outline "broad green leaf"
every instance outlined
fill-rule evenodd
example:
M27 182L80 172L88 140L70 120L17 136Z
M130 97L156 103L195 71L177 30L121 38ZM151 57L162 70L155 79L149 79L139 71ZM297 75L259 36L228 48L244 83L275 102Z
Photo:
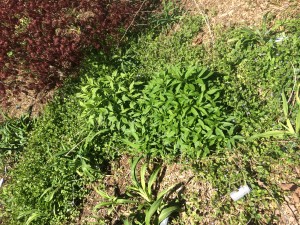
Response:
M150 176L148 183L148 191L149 195L152 195L152 186L156 180L159 172L160 172L161 167L159 165L159 167L154 170L154 171Z
M221 136L225 138L225 136L222 130L218 128L215 129L216 135L217 135Z
M124 96L123 94L122 99L124 102L129 101L131 100L125 95Z
M171 207L164 208L159 215L159 217L158 222L160 223L165 219L170 216L170 214L180 209L179 208L178 206L169 206Z
M146 212L145 221L146 225L151 225L151 218L157 211L160 206L161 202L162 202L162 198L157 199L151 206L150 209Z
M164 196L164 195L171 191L176 185L174 185L164 190L159 193L158 192L157 199L165 197Z
M136 130L134 126L134 124L132 121L129 125L130 127L129 132L130 130L130 133L135 139L137 142L139 139L139 138L137 134Z
M128 124L129 123L127 119L128 118L122 117L121 120L124 124Z
M195 115L193 116L197 116L195 117L199 116L199 114L197 110L193 107L191 107L191 112Z
M175 92L177 95L180 91L181 85L183 84L179 83L176 88L175 91Z
M207 91L207 94L211 95L217 92L218 91L220 90L218 89L211 89Z
M229 122L222 122L220 123L224 126L222 127L228 127L233 126L233 124Z
M134 159L131 165L131 178L133 182L133 183L136 187L140 187L140 185L137 179L136 172L136 168L138 163L142 158L142 156L139 157Z
M207 69L206 68L202 68L198 75L198 76L202 78L202 77L207 71Z
M134 89L135 82L134 81L130 84L129 89L130 93L132 93Z
M41 214L36 212L32 213L31 215L27 220L25 224L27 225L31 224L31 222L41 216Z
M143 111L144 116L145 115L151 110L151 106L147 106Z
M135 143L131 141L126 139L122 139L122 142L127 145L133 148L134 149L140 149L141 145L139 143Z
M144 125L147 119L147 117L143 116L141 118L141 124Z
M193 74L195 70L195 68L191 66L191 67L188 68L185 74L185 79L188 79L192 74L193 76Z
M232 137L234 140L243 140L244 138L244 137L240 135L236 135Z
M198 108L202 113L203 117L204 116L208 115L207 111L203 108L201 107L199 108Z
M286 119L287 124L289 132L292 134L295 134L295 131L289 119Z

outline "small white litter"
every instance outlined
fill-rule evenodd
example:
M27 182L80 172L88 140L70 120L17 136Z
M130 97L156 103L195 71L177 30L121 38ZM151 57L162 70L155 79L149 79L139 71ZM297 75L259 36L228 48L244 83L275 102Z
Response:
M235 201L239 200L240 199L246 195L246 194L250 193L251 189L247 186L249 185L243 185L245 186L241 186L238 191L235 191L230 193L230 197Z
M4 181L4 178L1 178L0 181L0 187L1 187Z
M282 36L277 37L274 41L276 43L280 43L289 38L286 36L285 35L285 34L280 35Z
M165 218L160 224L161 225L167 225L168 223L168 221L169 217Z

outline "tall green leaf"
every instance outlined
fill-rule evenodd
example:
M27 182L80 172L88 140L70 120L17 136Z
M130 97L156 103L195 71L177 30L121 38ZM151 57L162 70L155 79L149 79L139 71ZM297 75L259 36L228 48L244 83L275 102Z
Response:
M160 212L158 222L160 223L165 219L170 216L173 212L178 211L180 209L179 206L171 206L166 208L165 208Z
M148 211L146 211L145 221L146 225L151 225L151 218L157 211L161 204L162 200L162 198L157 199L154 203L153 203Z

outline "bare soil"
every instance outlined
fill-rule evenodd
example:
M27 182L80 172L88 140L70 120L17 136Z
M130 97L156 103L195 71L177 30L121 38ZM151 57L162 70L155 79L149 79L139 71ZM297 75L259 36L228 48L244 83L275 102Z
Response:
M228 28L236 26L259 27L262 23L264 15L266 16L272 21L280 19L294 18L300 16L300 1L280 0L221 0L223 1L215 0L182 0L185 9L193 13L202 15L205 19L205 26L203 30L194 41L195 44L213 44L218 35Z
M174 192L168 197L169 200L176 199L182 199L182 197L185 193L189 193L189 195L193 195L202 200L203 200L202 204L206 209L201 209L201 213L205 211L206 214L212 213L213 209L209 207L209 202L215 191L210 184L197 178L193 171L185 165L178 163L168 164L162 165L162 169L155 187L157 193L170 187L176 185ZM106 200L97 194L95 190L92 190L90 194L87 198L80 218L76 224L91 224L99 221L97 220L105 221L105 224L110 225L122 224L120 221L120 217L129 213L130 208L123 206L118 206L111 212L106 207L95 211L94 208L98 203ZM130 158L127 156L123 156L119 160L112 163L111 168L111 174L105 176L103 180L96 184L104 189L109 195L122 196L126 191L126 187L132 186L130 175L131 172L130 167ZM184 212L179 216L184 218L188 222L185 224L193 224L192 219L189 215ZM193 204L193 202L185 202L185 205L189 204ZM141 166L142 162L138 165ZM139 167L137 169L139 172Z

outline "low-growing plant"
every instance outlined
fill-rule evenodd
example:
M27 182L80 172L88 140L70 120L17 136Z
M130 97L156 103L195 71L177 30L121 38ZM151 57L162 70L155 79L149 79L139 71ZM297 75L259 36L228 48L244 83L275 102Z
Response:
M178 23L173 25L175 27L170 27L159 30L159 33L151 31L151 30L145 34L140 36L137 40L131 41L129 48L124 51L123 54L128 56L132 59L134 59L134 64L129 67L125 67L125 72L131 71L134 72L140 76L150 79L156 73L165 69L167 65L179 65L182 67L186 67L192 64L202 64L202 59L205 52L203 46L193 45L192 43L201 30L203 23L202 17L198 16L182 16Z
M253 140L257 138L272 137L270 136L283 138L289 136L296 138L299 138L300 132L300 112L299 105L300 107L299 90L300 84L298 84L296 92L296 98L295 96L297 107L297 113L296 118L294 122L294 127L289 117L289 116L292 112L289 111L289 108L287 99L284 93L282 93L282 108L284 113L284 117L286 121L286 125L280 122L281 123L279 123L281 127L285 128L285 130L274 130L265 132L260 134L256 134L252 136L248 139L249 141Z
M133 143L132 146L141 149L145 149L148 153L153 155L158 154L165 156L171 153L171 155L186 155L197 158L203 157L218 149L234 146L236 140L242 138L235 135L235 128L234 119L230 114L230 109L223 104L221 100L222 90L217 81L223 78L218 74L211 72L205 68L197 66L189 66L185 67L175 66L171 66L163 71L156 73L143 90L141 95L136 105L137 110L130 116L135 120L129 123L131 128L127 133L133 137L128 136L125 140L127 144Z
M104 156L101 150L101 142L94 139L95 135L89 130L78 116L81 112L73 97L69 96L67 103L63 96L58 95L55 99L45 110L44 115L37 120L30 135L26 146L13 170L8 171L8 175L10 179L1 190L1 204L4 208L3 214L8 217L7 224L59 224L65 221L70 221L79 215L81 201L88 191L85 187L88 183L101 176L100 170L104 161Z
M109 201L102 202L96 205L94 209L96 210L102 207L106 207L108 206L113 207L114 205L125 204L129 204L137 207L137 209L131 208L130 215L125 217L124 222L125 225L134 224L157 225L159 224L168 217L174 212L179 210L180 208L178 204L177 205L168 203L165 198L173 190L176 185L173 185L166 189L156 194L155 193L154 186L155 182L158 182L158 175L161 170L161 166L154 169L149 176L148 182L146 178L146 173L149 166L148 163L144 163L141 167L140 172L140 178L138 178L137 173L137 166L140 161L143 157L139 157L134 159L131 165L131 176L132 186L128 186L128 191L125 198L121 198L113 196L109 196L106 192L95 188L96 192L104 199Z
M4 116L5 120L0 126L0 150L3 151L15 151L20 150L26 145L29 131L31 130L34 124L34 119L30 118L30 114L25 114L18 118L11 118L8 116L2 115Z
M108 131L116 144L125 144L134 149L148 154L166 156L171 153L171 156L184 155L200 158L222 147L229 148L235 145L235 141L242 138L235 134L234 118L230 115L230 109L223 105L220 96L222 91L218 84L218 74L210 72L207 69L195 66L184 68L177 66L171 66L164 71L156 73L148 83L139 80L139 77L132 74L121 73L117 71L111 73L107 67L99 68L97 74L104 74L98 78L87 77L81 92L76 95L80 98L80 104L83 108L83 116L89 118L88 122L99 129Z
M299 41L297 27L299 22L295 21L280 21L275 23L274 27L269 27L270 32L264 37L264 41L258 41L255 39L251 40L252 32L245 32L239 28L230 30L219 38L213 48L213 54L206 56L205 60L210 69L222 73L224 79L222 84L225 91L223 97L223 101L234 109L234 114L236 118L236 122L241 125L241 135L248 137L256 133L262 133L267 130L278 129L278 125L276 121L280 116L280 101L282 90L291 91L298 76L299 60ZM243 42L247 39L247 43ZM284 27L284 32L281 28Z
M9 158L8 161L14 160L18 157L18 153L23 150L23 148L27 145L29 133L32 129L34 125L35 119L30 118L30 114L25 114L18 118L11 118L8 116L3 114L5 121L0 124L0 168L2 168L2 164L4 167L5 162L4 158Z

